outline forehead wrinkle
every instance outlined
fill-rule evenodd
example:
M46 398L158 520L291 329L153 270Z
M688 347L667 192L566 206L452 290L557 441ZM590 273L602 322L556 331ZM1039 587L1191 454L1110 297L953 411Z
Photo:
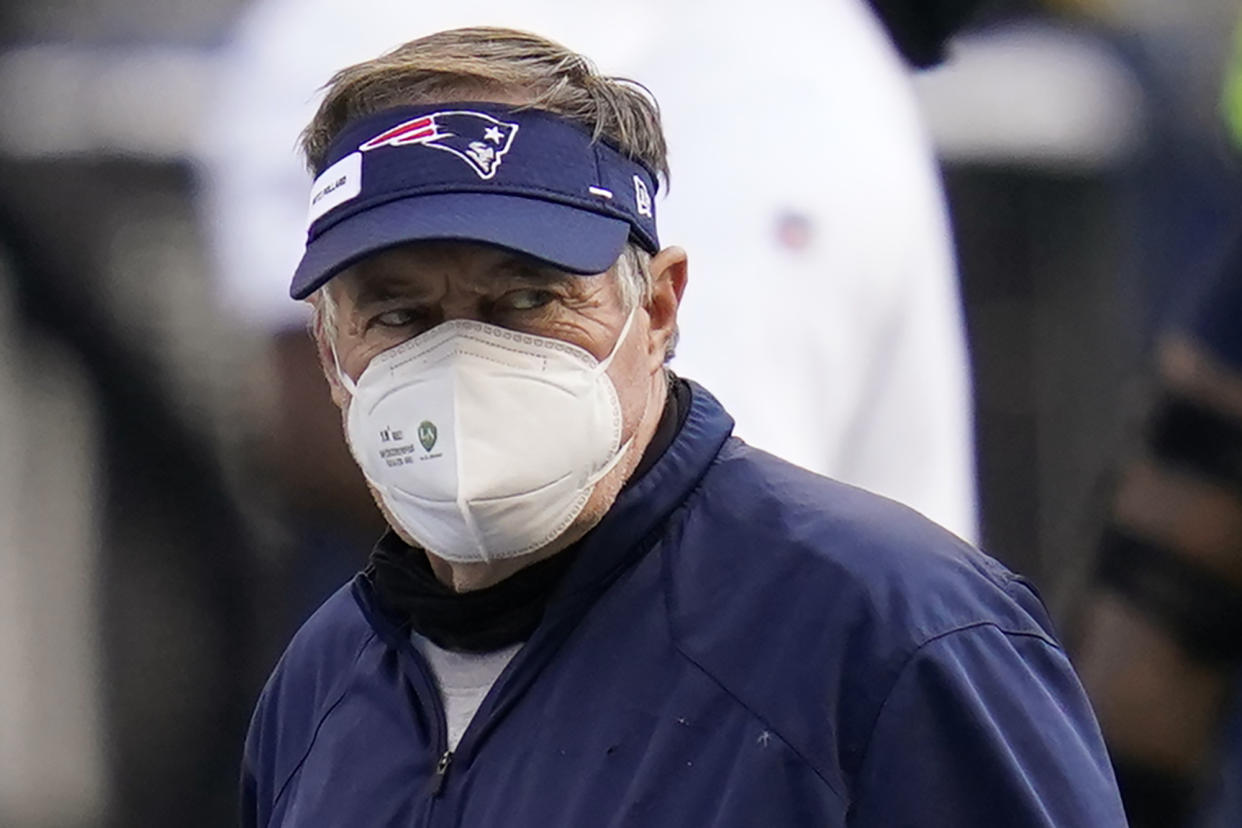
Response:
M525 256L517 255L510 255L500 262L497 267L498 274L514 280L542 285L573 282L577 279L575 275Z
M346 284L356 305L361 306L381 303L405 297L421 292L416 280L402 278L393 274L365 273L354 271Z
M410 255L410 249L396 248L356 263L341 274L346 288L357 305L376 304L436 292L421 271L418 259Z

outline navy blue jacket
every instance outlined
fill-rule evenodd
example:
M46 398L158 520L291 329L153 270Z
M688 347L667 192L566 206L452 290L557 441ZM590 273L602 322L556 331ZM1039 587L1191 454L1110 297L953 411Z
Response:
M244 824L252 826L498 826L539 828L765 826L1030 826L1104 828L1126 824L1093 713L1032 589L999 565L905 507L804 471L729 437L733 422L712 397L694 385L688 418L660 460L621 496L584 544L535 633L500 676L452 755L447 754L444 714L431 674L403 628L378 610L367 579L360 576L328 600L298 632L260 696L243 762Z

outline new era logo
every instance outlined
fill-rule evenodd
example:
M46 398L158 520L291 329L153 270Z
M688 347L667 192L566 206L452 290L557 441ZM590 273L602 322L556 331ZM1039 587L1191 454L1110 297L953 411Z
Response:
M635 188L635 196L636 210L638 214L646 217L653 218L652 203L649 191L641 177L634 175L633 180Z

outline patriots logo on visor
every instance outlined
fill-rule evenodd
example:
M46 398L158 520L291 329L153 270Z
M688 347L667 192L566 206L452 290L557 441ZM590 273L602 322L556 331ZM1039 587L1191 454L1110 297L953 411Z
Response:
M364 152L387 146L396 147L411 145L422 145L449 152L462 159L483 179L492 179L504 155L509 151L519 127L517 123L500 121L486 114L473 111L444 111L423 116L401 123L362 143L357 149Z

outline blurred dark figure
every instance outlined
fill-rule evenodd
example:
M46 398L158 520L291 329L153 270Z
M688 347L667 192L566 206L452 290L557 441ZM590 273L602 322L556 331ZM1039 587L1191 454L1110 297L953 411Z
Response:
M882 21L894 43L911 66L920 69L930 68L945 60L947 44L952 35L964 26L981 7L998 5L995 0L893 0L869 0L870 4Z
M1149 147L1148 102L1142 82L1103 28L1031 0L1003 0L981 4L969 31L950 44L950 61L917 82L938 150L951 210L971 352L982 548L998 552L1009 565L1035 581L1052 606L1058 606L1073 566L1068 550L1082 548L1081 529L1074 520L1115 454L1105 436L1114 431L1128 379L1140 363L1136 318L1142 299L1135 274L1140 236L1133 231L1137 181Z
M55 355L82 380L81 406L97 426L67 473L84 485L46 491L45 531L32 533L13 553L35 561L58 560L56 524L71 522L79 504L57 502L57 498L80 497L95 517L88 528L93 558L76 566L6 572L23 598L45 604L46 628L31 633L39 660L74 659L73 649L58 645L67 634L83 640L97 656L99 676L86 676L88 694L101 693L98 737L103 779L97 810L50 823L36 800L33 814L8 814L0 803L0 825L209 826L231 824L236 812L234 787L241 734L271 649L254 620L256 599L264 593L259 558L211 442L184 396L169 387L158 366L157 339L138 335L109 304L107 245L116 226L141 227L147 239L158 238L160 225L143 221L151 194L185 190L185 170L123 161L58 160L17 164L0 160L5 187L0 199L0 246L11 265L0 276L12 301L7 366L29 369L15 404L33 387L58 382L44 357ZM23 486L36 489L54 457L50 443L66 440L67 425L51 420L42 443L26 438ZM37 715L75 719L73 709L47 709L65 694L56 685L35 689ZM77 584L85 578L92 600L86 609L76 606ZM165 218L179 202L162 199ZM141 261L125 258L141 277ZM56 798L55 789L36 794ZM49 730L46 740L64 737Z
M1078 664L1110 747L1129 818L1136 828L1242 825L1242 734L1237 717L1242 663L1242 236L1238 236L1201 279L1192 265L1165 277L1187 298L1172 309L1156 308L1153 316L1166 320L1155 343L1155 390L1139 443L1119 470L1089 589L1077 612ZM1241 76L1236 55L1225 89L1225 112L1238 145L1236 94ZM1236 194L1242 181L1235 163L1221 166L1221 184ZM1217 222L1237 214L1218 210Z
M1242 825L1242 803L1236 799L1242 779L1220 776L1217 757L1239 747L1222 736L1242 663L1242 324L1242 243L1236 243L1220 272L1203 287L1189 313L1160 341L1157 353L1159 391L1139 447L1121 471L1083 619L1078 662L1111 749L1128 814L1133 826ZM1214 788L1215 803L1193 823L1196 797Z

